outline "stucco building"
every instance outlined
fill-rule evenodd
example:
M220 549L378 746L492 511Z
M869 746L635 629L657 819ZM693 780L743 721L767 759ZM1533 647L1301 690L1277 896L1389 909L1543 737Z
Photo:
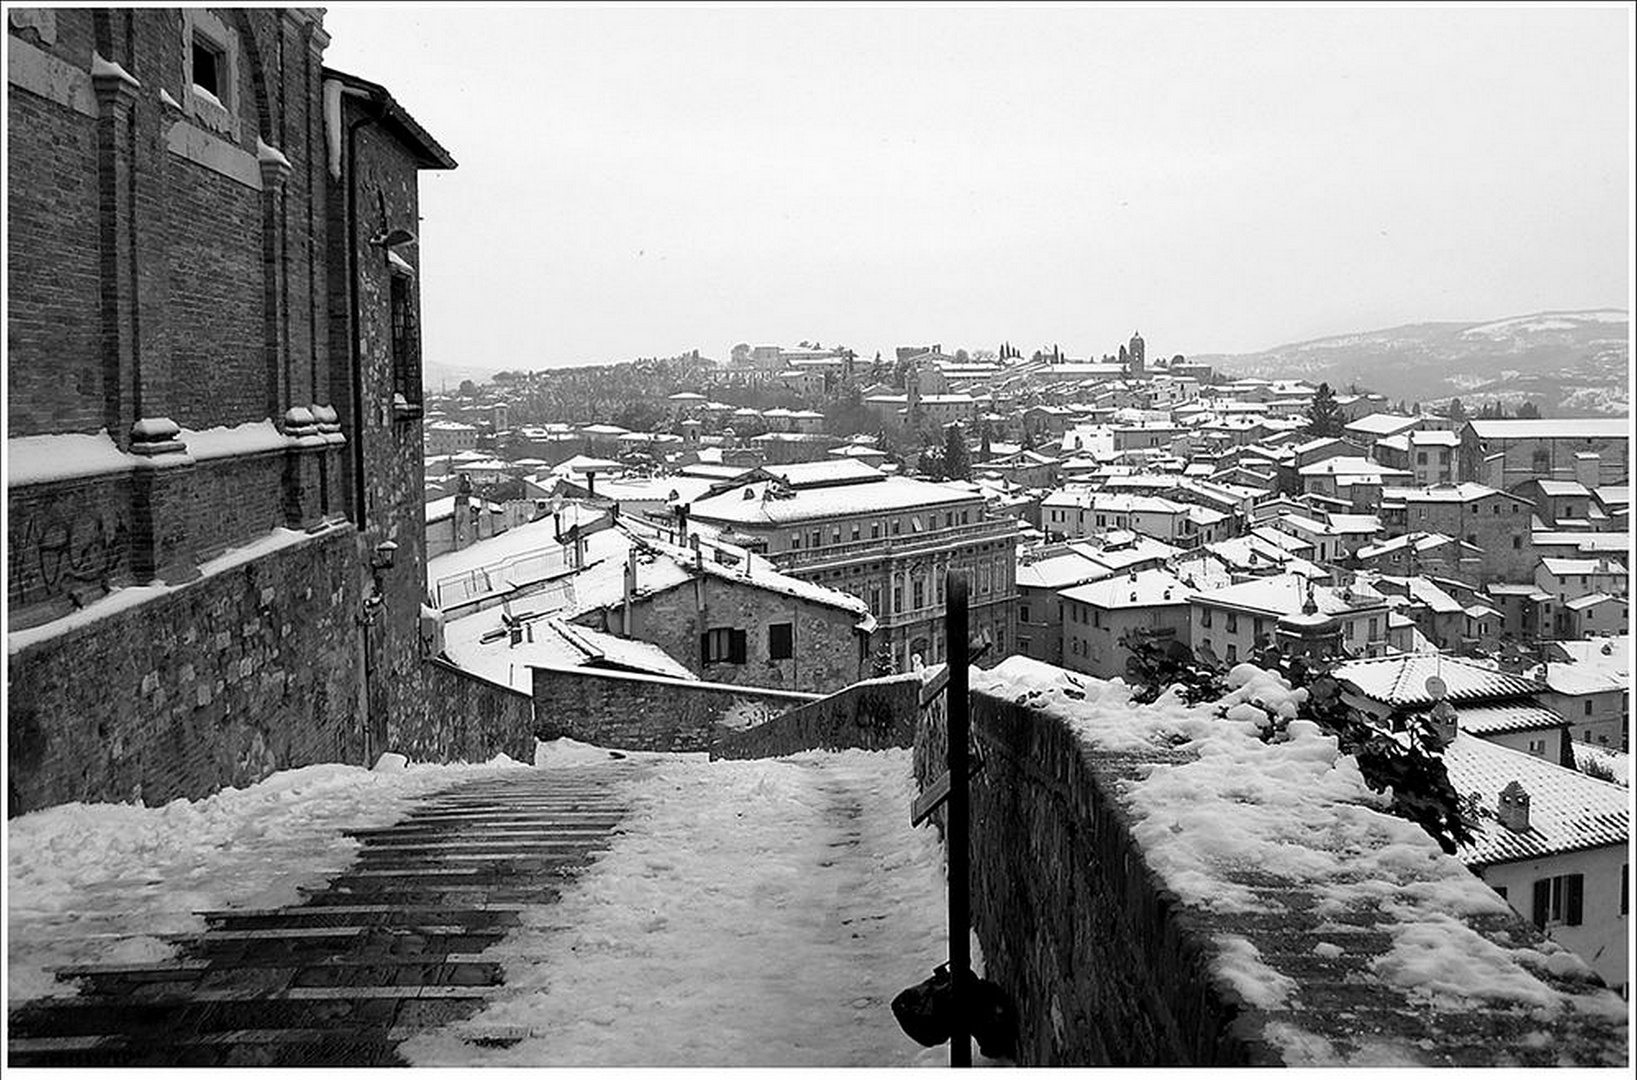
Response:
M988 515L982 494L925 481L887 476L863 464L841 459L783 467L776 476L764 470L690 504L690 519L725 530L725 537L764 553L784 572L864 599L880 624L871 647L884 653L898 670L908 670L916 656L929 664L944 660L944 574L951 570L968 574L971 633L989 633L997 656L1007 655L1015 638L1015 577L1016 519Z

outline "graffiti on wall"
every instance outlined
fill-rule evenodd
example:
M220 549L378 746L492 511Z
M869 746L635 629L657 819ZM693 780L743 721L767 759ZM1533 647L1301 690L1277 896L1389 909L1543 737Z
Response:
M104 583L125 563L130 530L125 517L112 511L52 505L23 518L10 554L12 580L19 591L14 602L31 603L60 597L77 586Z

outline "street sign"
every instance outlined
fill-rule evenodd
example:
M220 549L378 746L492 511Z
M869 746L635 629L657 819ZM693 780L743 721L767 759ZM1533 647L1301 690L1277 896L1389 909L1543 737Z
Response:
M923 688L920 695L920 706L925 709L946 689L950 678L950 667L947 663ZM993 644L985 637L978 643L971 646L967 662L972 663L984 655Z
M1425 689L1429 696L1435 700L1443 699L1447 694L1447 684L1438 675L1431 675L1425 681Z
M912 802L911 813L911 827L917 827L948 799L952 783L950 774L946 772L935 780ZM981 758L975 758L967 775L969 778L982 770L984 763Z

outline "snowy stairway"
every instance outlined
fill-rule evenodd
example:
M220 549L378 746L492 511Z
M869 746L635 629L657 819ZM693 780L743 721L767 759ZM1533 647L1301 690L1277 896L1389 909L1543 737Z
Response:
M432 796L394 826L353 832L362 844L356 862L321 888L304 889L304 903L283 909L206 911L207 930L177 939L181 954L176 960L136 965L98 965L61 969L58 977L80 981L81 994L26 1003L10 1013L7 1061L13 1065L402 1065L394 1047L417 1033L478 1012L502 981L501 967L478 956L517 923L524 908L553 903L566 883L604 846L627 810L616 795L616 782L633 776L642 765L621 763L568 770L548 770L468 783ZM467 1037L476 1043L506 1041L509 1033L498 1029L489 1037L475 1030Z

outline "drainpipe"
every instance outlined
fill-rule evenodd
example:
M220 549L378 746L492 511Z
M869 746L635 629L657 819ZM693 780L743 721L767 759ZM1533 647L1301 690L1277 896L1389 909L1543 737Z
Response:
M348 125L346 133L346 168L344 174L347 186L349 328L351 340L350 375L354 421L353 453L355 508L358 530L361 535L366 527L366 506L363 437L362 339L360 323L359 270L357 216L358 179L356 174L357 136L360 129L379 122L385 111L384 106L378 106L378 115L364 116Z
M349 376L354 424L352 447L354 510L360 543L365 530L367 502L364 481L364 429L360 316L357 213L356 136L361 128L377 122L385 113L384 107L377 106L377 116L364 116L348 125L346 131L346 164L342 177L347 187L347 217L349 332L350 339ZM366 765L384 748L374 746L372 686L375 666L375 652L371 619L366 616L362 621L363 645L362 694ZM341 87L337 94L348 94L349 88Z

